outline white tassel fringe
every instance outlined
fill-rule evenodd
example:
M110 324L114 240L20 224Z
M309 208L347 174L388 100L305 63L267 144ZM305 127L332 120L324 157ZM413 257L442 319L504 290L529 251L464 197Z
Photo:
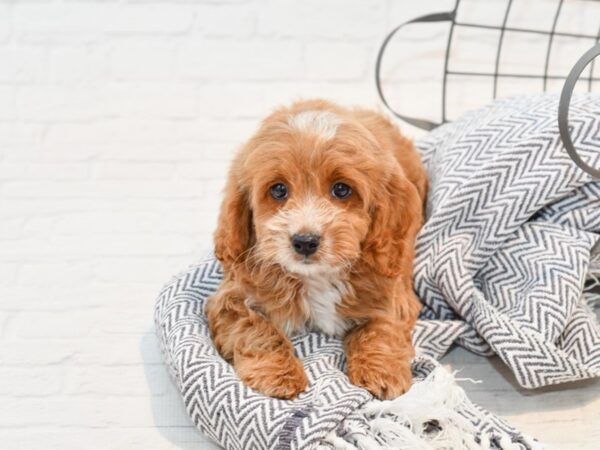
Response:
M456 384L455 374L438 365L424 380L415 383L407 393L393 400L388 401L372 400L363 405L356 413L361 420L353 420L351 415L343 424L342 428L329 433L322 443L339 450L467 450L492 449L489 436L482 435L476 440L477 430L473 424L458 412L467 398L463 389ZM505 450L519 449L518 445L512 442L509 436L496 436L496 441Z

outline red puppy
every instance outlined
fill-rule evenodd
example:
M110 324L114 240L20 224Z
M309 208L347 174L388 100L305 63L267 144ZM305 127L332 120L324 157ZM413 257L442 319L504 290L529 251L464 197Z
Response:
M421 306L413 291L412 280L415 238L423 219L423 206L426 193L426 175L412 142L401 135L397 128L379 113L358 109L347 109L325 101L300 102L278 110L265 119L258 131L235 157L229 175L215 238L215 254L224 267L224 279L218 291L207 303L206 312L214 340L223 357L231 362L242 380L249 386L267 395L282 398L292 398L307 388L307 377L288 337L311 329L344 338L348 362L348 375L351 382L367 389L377 397L388 399L404 393L411 385L410 361L414 354L410 334Z

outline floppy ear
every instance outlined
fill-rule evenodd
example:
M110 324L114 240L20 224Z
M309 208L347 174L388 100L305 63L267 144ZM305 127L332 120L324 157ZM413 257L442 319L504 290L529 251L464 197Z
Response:
M249 203L248 194L243 191L236 178L233 174L230 174L227 183L218 221L217 229L214 235L215 247L215 255L225 267L230 267L236 260L241 261L243 253L251 246L252 232L252 215Z
M412 278L415 239L422 222L422 201L416 188L402 173L394 173L391 178L377 196L371 211L371 223L369 232L363 244L363 258L367 264L380 274L387 277L396 277L402 274Z

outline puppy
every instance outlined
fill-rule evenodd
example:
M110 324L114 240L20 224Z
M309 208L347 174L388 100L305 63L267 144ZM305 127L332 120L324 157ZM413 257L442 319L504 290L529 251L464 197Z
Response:
M264 120L258 131L237 154L230 169L215 237L215 253L224 268L224 278L218 292L207 301L206 312L213 339L222 356L232 363L243 382L266 395L286 399L293 398L307 388L307 378L301 361L296 357L289 336L314 329L344 339L350 381L382 399L393 398L405 392L412 384L410 360L414 355L411 332L421 306L412 289L412 276L415 238L422 223L423 205L426 193L426 174L411 141L402 136L396 127L378 113L360 109L347 109L325 101L313 100L299 102L276 111Z

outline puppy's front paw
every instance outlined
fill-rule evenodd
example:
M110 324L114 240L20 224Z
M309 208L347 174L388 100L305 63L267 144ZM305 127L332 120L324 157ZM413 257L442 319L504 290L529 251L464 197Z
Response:
M383 358L379 357L367 358L360 357L348 359L348 375L351 382L356 385L366 389L379 399L392 399L406 392L410 387L412 383L412 377L411 366L409 361L392 358Z
M263 353L256 355L245 355L240 357L236 357L234 362L235 368L241 380L250 387L268 396L284 399L291 399L296 397L300 393L306 390L308 384L308 380L302 363L299 359L292 355L273 353Z

